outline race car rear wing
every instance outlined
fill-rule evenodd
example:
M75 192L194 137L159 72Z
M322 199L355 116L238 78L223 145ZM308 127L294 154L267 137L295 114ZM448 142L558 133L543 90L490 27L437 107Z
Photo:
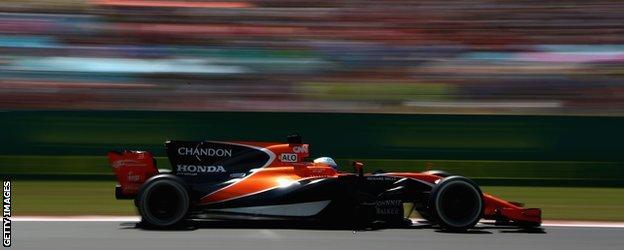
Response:
M117 199L132 199L136 196L141 185L149 178L160 173L156 167L156 162L153 156L150 152L142 151L127 151L120 152L112 151L108 152L108 159L117 179L118 183L115 189L115 195Z

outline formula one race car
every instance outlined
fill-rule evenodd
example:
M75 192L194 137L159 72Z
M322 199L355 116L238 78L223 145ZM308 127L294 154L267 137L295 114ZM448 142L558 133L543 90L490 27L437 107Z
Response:
M376 222L389 223L409 223L409 217L414 210L425 219L448 231L462 231L472 228L482 218L528 227L539 226L541 222L541 210L536 208L523 208L520 203L510 202L482 193L478 185L468 178L449 175L441 171L364 174L362 163L354 162L354 173L338 172L336 163L330 158L322 157L310 162L304 160L309 157L309 144L302 144L300 136L288 136L288 143L197 141L166 141L165 146L172 167L171 171L159 170L151 153L144 151L109 152L108 157L119 183L115 191L117 199L133 199L144 224L157 228L165 228L194 219L245 219L300 220L359 225Z

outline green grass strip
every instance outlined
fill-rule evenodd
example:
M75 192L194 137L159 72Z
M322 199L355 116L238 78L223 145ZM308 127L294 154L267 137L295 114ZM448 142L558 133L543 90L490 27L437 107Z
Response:
M115 200L114 195L114 181L18 181L13 182L13 189L14 215L131 215L136 214L132 200ZM588 220L611 221L624 221L624 198L624 188L572 188L550 187L521 187L483 186L484 191L508 200L523 202L528 207L538 207L543 209L544 219L551 220Z

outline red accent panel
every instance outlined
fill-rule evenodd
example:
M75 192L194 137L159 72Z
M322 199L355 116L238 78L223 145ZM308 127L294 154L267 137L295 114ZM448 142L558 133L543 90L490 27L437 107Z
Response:
M484 218L489 219L497 219L502 218L510 220L517 223L532 223L541 224L542 221L541 216L541 210L537 208L523 208L512 203L499 198L488 194L484 194L485 205Z
M121 187L122 194L127 195L136 195L140 186L149 178L159 173L158 172L153 156L151 153L144 151L125 151L123 152L109 152L108 154L109 162Z

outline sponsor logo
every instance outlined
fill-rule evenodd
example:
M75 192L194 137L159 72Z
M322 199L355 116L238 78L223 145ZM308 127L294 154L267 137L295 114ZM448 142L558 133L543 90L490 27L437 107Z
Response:
M5 180L3 183L3 213L2 211L3 217L3 247L11 247L11 218L10 220L11 214L11 181Z
M243 173L232 173L231 175L230 173L230 178L241 178L245 176L247 174Z
M367 176L366 179L370 181L394 181L398 180L398 178L391 176Z
M196 175L200 173L222 173L226 172L225 168L222 166L215 166L193 165L188 165L178 164L176 170L178 174L187 175Z
M134 172L130 171L129 170L127 178L129 180L127 181L136 182L141 182L142 180L141 175L135 174Z
M290 163L298 162L298 158L297 154L289 153L281 153L279 159L281 160L279 161Z
M308 153L308 145L302 145L300 146L294 146L293 148L293 152L296 153Z
M402 205L402 200L378 200L377 202L376 200L376 205L379 206L397 206Z
M308 175L311 177L329 177L334 175L335 173L334 171L326 169L327 168L309 168L308 167L309 171Z
M117 160L119 161L114 161L112 165L113 168L126 167L142 167L146 166L146 164L142 162L134 160Z
M402 201L403 200L380 200L375 203L376 212L377 214L382 215L396 215L403 214Z
M232 151L231 149L211 148L194 148L180 147L177 151L179 155L203 156L210 156L227 157L231 157L232 155Z

